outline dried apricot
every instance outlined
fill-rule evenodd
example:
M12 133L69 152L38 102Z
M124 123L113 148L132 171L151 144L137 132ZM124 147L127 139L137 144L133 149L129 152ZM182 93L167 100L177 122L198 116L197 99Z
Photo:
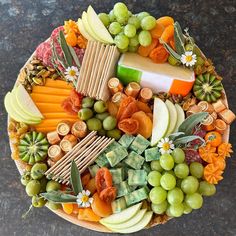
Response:
M161 36L161 38L164 42L168 43L169 42L172 37L173 39L174 33L174 27L172 23L171 25L167 26L163 32Z
M149 56L152 60L153 61L156 63L163 63L167 61L169 55L165 48L161 45L159 45L159 46L152 50L150 54L149 55Z
M108 187L112 187L112 176L110 172L106 167L104 167L100 168L97 172L95 178L95 180L96 188L99 195L101 191Z
M156 20L157 25L158 23L164 26L165 27L170 26L168 25L174 24L174 19L172 17L168 16L164 16L159 18Z
M151 137L152 131L152 122L150 118L142 111L141 111L134 113L131 117L139 122L139 127L137 133L141 134L141 135L147 139Z
M116 117L116 116L118 112L118 106L114 103L110 101L108 101L108 111L110 114L111 115L115 117Z
M79 209L80 209L77 203L76 203L74 204L73 205L73 214L77 214L76 215L79 213Z
M106 201L104 202L110 203L115 200L117 191L115 187L108 187L106 188L100 192L99 196L101 200Z
M143 56L144 57L148 57L151 51L158 45L159 41L157 39L153 38L152 41L152 42L149 46L143 47L145 46L139 46L138 51L139 55Z
M152 111L150 107L145 103L140 101L137 101L136 103L139 110L140 110L146 113L152 113Z
M230 157L231 155L232 152L233 154L232 145L229 143L223 143L219 145L218 148L218 155L223 158Z
M157 21L155 28L150 31L151 35L153 39L159 39L161 36L165 28L164 25L158 22Z
M123 110L123 112L120 117L119 119L120 121L124 119L129 118L131 117L133 113L137 112L139 110L137 106L135 99L134 101L130 102Z
M101 200L99 197L98 193L95 193L93 196L93 201L91 205L93 212L97 215L101 217L106 217L112 214L112 211L111 204L110 204L106 202Z
M132 97L130 96L129 96L125 98L121 101L121 102L118 110L116 118L118 119L116 120L120 120L120 118L122 115L127 106L132 102L136 100Z
M101 219L100 216L99 216L96 214L95 213L91 208L81 208L80 210L79 208L78 215L78 219L80 220L84 220L93 222L97 222Z
M81 181L83 186L87 185L89 181L91 176L90 173L88 173L84 174L81 178Z
M137 134L139 127L139 122L137 120L130 118L125 119L121 120L118 124L118 128L125 133L128 134L132 135L133 134Z
M222 176L223 172L223 171L218 168L218 167L213 164L207 164L209 165L205 166L204 171L204 177L206 181L212 184L219 184L217 183L224 178Z
M71 203L62 203L62 207L64 212L69 215L72 214L73 210L73 204Z
M91 194L93 194L97 191L96 190L95 178L91 178L93 179L90 179L88 183L86 184L85 189L90 191Z
M202 147L199 148L199 154L202 159L208 163L213 163L218 156L217 152L216 154L216 148L214 147L210 147L212 146L208 143L206 146Z

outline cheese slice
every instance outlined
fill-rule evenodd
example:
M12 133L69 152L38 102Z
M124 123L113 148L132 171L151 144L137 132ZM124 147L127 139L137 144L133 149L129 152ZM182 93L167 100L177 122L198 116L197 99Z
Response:
M124 84L128 84L130 82L136 82L140 83L142 87L147 87L152 88L153 92L169 92L173 94L180 94L184 96L188 94L192 88L195 80L195 76L193 71L189 69L181 67L173 66L167 63L158 64L153 62L149 58L143 57L135 53L124 53L121 57L118 63L117 72L117 76Z

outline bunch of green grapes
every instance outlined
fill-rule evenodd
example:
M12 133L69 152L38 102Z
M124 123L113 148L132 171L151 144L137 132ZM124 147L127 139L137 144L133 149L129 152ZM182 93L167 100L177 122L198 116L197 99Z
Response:
M172 217L180 217L181 215L190 213L194 209L198 209L202 207L203 201L203 196L210 196L215 194L216 190L214 185L202 180L204 166L197 162L191 163L189 167L185 162L185 154L183 150L177 147L171 154L163 154L160 158L160 160L152 161L151 166L152 171L148 174L148 183L153 187L150 192L149 196L152 203L152 210L157 214L161 214L165 213Z
M149 31L156 26L156 19L147 12L141 12L135 15L130 12L127 7L124 3L119 2L114 5L113 11L112 9L109 14L103 13L99 13L99 17L103 23L107 28L109 30L110 34L114 36L114 42L121 52L127 52L125 51L136 52L138 49L139 45L145 46L149 46L153 40Z

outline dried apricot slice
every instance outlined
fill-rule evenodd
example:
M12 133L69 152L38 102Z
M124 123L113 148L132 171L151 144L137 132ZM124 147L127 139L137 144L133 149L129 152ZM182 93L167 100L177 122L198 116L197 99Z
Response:
M219 184L217 183L224 178L222 176L223 172L223 171L218 168L218 167L213 164L207 164L209 165L205 166L204 171L204 177L206 181L212 184Z
M156 63L163 63L167 61L169 55L165 48L161 45L159 45L159 46L152 50L150 54L149 55L150 58Z
M174 19L172 17L168 16L164 16L159 18L156 20L157 25L158 23L163 25L165 27L170 26L168 25L174 24Z
M155 28L153 28L150 32L153 39L159 39L161 36L165 28L164 25L158 22L157 21Z
M88 173L84 174L81 178L81 181L83 186L87 185L89 181L91 176L90 173Z
M150 107L145 103L140 101L137 101L136 103L139 110L140 110L146 113L152 113L152 111Z
M64 212L69 215L72 214L73 210L73 204L71 203L62 203L62 207Z
M121 101L121 102L118 110L116 118L117 118L118 121L126 108L131 102L135 101L135 99L133 97L129 96L125 98Z
M99 197L98 193L95 193L93 196L93 201L91 205L93 212L97 215L101 217L106 217L112 214L112 211L111 204L110 204L106 202L101 200Z
M126 118L128 119L124 119L118 123L118 128L125 133L128 134L132 135L133 134L137 134L139 127L139 122L137 120L130 118Z
M81 208L80 210L79 208L78 215L78 219L80 220L84 220L93 222L97 222L101 219L100 216L99 216L96 214L95 213L91 208Z
M151 137L152 131L152 122L150 118L142 111L140 111L135 113L134 113L131 118L132 118L138 121L139 123L139 127L137 133L141 134L141 135L147 139L150 137Z
M163 32L161 36L161 38L164 42L168 43L169 42L172 37L173 39L174 33L174 27L172 23L171 25L167 26Z
M119 120L124 120L122 119L130 118L132 115L133 114L139 110L137 106L136 101L132 101L134 102L129 103L125 109L124 110L122 114L121 115Z
M233 154L232 145L229 143L223 143L219 145L218 148L218 155L223 158L230 157L231 155L232 152Z
M90 191L91 194L93 194L97 191L96 190L95 178L92 178L92 180L91 178L85 187L85 189Z
M139 55L143 56L144 57L148 57L151 51L158 45L159 41L157 39L153 38L152 41L152 42L149 46L143 47L145 46L139 46L138 51Z
M112 176L110 172L106 167L104 167L100 168L97 172L95 178L95 180L96 188L99 195L101 191L108 187L112 187Z
M117 192L115 187L108 187L106 188L100 192L99 196L101 200L106 201L104 202L110 203L115 200L116 196L116 194Z

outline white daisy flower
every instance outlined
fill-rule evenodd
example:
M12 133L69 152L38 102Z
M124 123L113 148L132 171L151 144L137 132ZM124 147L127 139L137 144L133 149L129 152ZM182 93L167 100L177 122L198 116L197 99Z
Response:
M191 66L190 67L194 65L195 65L196 61L197 61L196 56L192 51L186 51L185 53L181 55L181 59L180 59L182 63L183 64L187 66Z
M172 141L170 140L168 139L170 138L162 138L159 142L157 146L161 149L160 150L161 154L170 153L172 152L175 147Z
M77 200L76 200L78 205L85 208L90 207L91 203L92 205L93 199L94 198L89 198L90 192L89 190L84 190L77 195Z
M72 82L77 79L78 79L79 73L79 71L77 67L73 66L69 67L68 67L65 72L65 76L68 81L72 81Z

